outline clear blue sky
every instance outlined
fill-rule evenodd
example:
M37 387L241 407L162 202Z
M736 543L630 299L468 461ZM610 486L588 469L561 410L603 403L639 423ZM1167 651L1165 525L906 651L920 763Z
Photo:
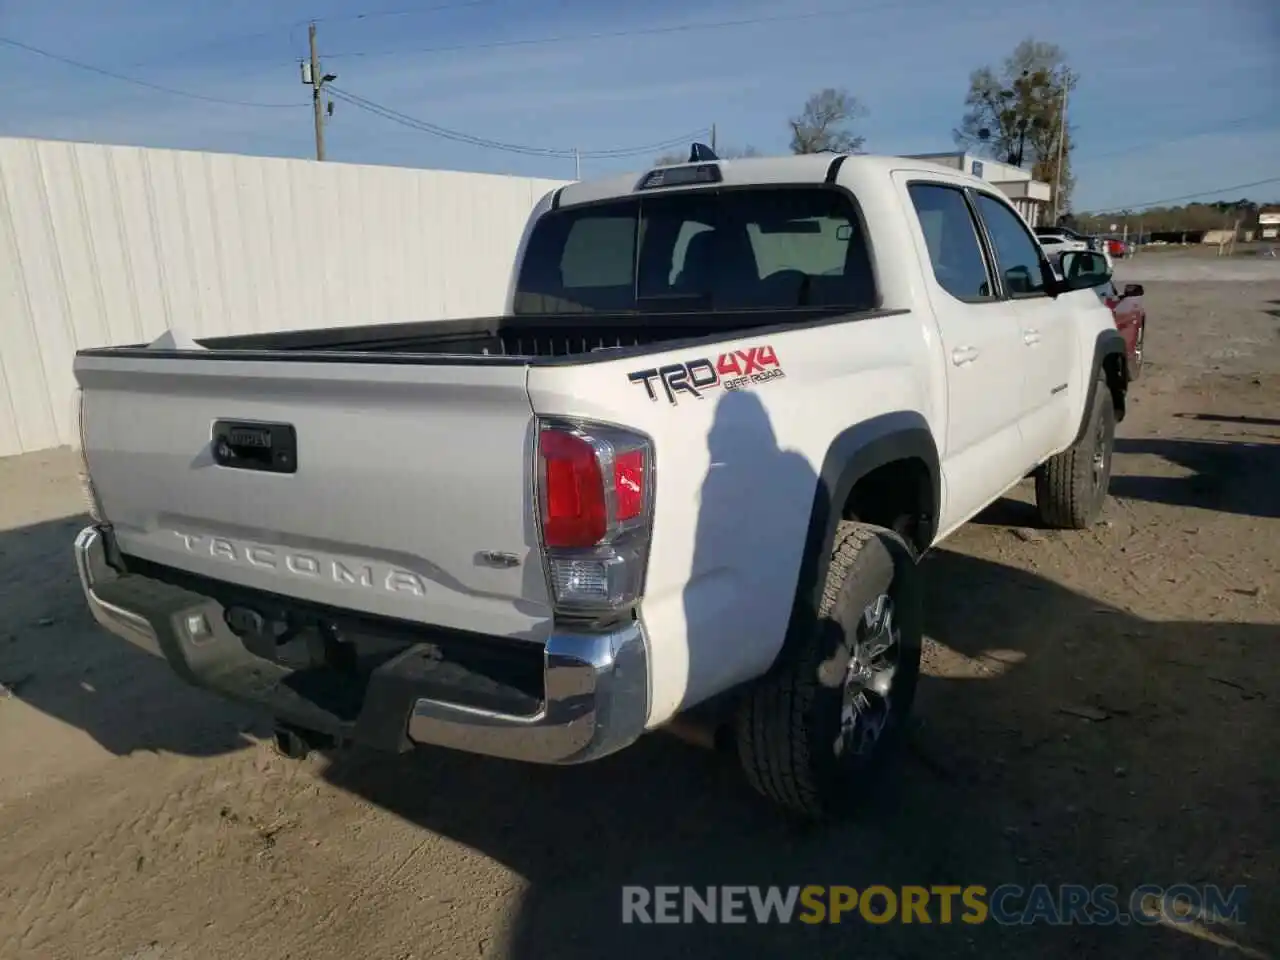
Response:
M135 86L7 46L0 46L0 134L301 157L313 154L309 99L296 65L306 48L305 17L318 17L322 58L341 89L435 124L498 141L561 149L606 150L663 141L716 122L721 144L752 144L764 152L786 152L786 121L811 91L826 86L847 86L871 109L860 125L872 153L949 151L971 68L1000 60L1026 35L1062 45L1082 80L1069 108L1077 135L1077 209L1107 209L1280 176L1280 2L1276 0L1032 0L1000 4L957 3L952 0L723 0L613 4L590 0L317 0L303 4L242 0L195 4L176 0L0 0L0 36L142 80L215 98L299 106L273 109L202 102ZM340 103L328 130L329 159L570 178L572 160L507 153L439 139ZM643 167L652 154L626 159L586 159L583 176ZM1230 194L1280 199L1280 183ZM700 29L692 25L749 20L765 21Z

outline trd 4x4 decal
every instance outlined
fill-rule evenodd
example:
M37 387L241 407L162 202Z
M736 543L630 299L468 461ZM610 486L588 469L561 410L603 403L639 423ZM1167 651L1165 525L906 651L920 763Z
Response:
M670 404L678 403L677 395L683 393L700 400L704 398L705 392L719 387L728 390L738 390L785 376L773 348L769 344L718 355L715 359L701 358L628 373L628 380L634 384L643 384L650 400L657 402L659 387Z

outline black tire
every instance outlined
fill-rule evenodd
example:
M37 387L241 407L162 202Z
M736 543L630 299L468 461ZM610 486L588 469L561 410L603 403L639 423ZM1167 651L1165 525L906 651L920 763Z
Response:
M1095 394L1090 422L1084 436L1077 444L1047 461L1036 473L1036 499L1040 519L1046 526L1064 529L1086 529L1097 520L1107 497L1112 465L1116 419L1111 394L1105 381L1099 378L1095 384Z
M736 718L737 750L747 778L756 791L794 815L813 820L841 817L855 811L899 749L918 681L922 636L921 583L915 560L902 536L885 528L845 521L838 528L816 622L805 629L806 636L792 636L774 669L746 691ZM887 697L864 690L874 720L882 724L879 735L864 752L854 752L852 743L841 736L846 691L844 681L850 660L845 637L869 638L864 612L881 596L888 596L897 628L893 674ZM868 730L877 724L864 724L850 729Z

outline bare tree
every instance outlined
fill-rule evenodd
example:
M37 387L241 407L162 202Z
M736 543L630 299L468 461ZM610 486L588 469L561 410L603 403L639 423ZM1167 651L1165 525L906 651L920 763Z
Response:
M748 145L741 148L730 147L724 148L717 148L716 152L717 156L724 159L751 158L761 156L760 152L754 146ZM688 163L688 153L666 153L655 159L654 166L660 166Z
M965 111L954 137L958 145L1020 167L1029 162L1034 178L1051 183L1058 182L1059 153L1062 161L1061 193L1058 210L1067 210L1074 180L1070 172L1072 141L1069 124L1063 123L1065 97L1076 84L1077 78L1068 68L1065 54L1058 46L1028 38L1019 44L998 70L987 65L971 72Z
M807 100L801 113L788 121L792 132L791 149L794 154L809 154L826 152L845 153L861 153L866 138L854 134L851 128L853 122L865 116L868 112L862 103L845 89L826 88L811 95Z

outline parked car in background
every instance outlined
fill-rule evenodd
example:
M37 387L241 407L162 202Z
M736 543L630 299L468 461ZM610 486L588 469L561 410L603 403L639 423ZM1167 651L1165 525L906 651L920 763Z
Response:
M1132 247L1127 241L1114 238L1110 238L1105 241L1105 252L1114 259L1122 259L1131 255L1132 251Z
M1093 249L1090 238L1081 235L1067 228L1057 227L1036 227L1034 231L1037 239L1048 254L1053 255L1074 251L1085 251Z
M1142 284L1127 283L1120 291L1109 277L1105 282L1096 287L1095 291L1104 304L1111 310L1118 329L1125 341L1128 360L1128 378L1131 382L1140 376L1142 367L1146 314L1143 300L1144 288Z
M1091 251L1101 253L1106 260L1109 269L1113 268L1113 259L1106 243L1097 238L1087 236L1065 227L1037 227L1034 231L1038 241L1052 263L1056 262L1062 253Z

